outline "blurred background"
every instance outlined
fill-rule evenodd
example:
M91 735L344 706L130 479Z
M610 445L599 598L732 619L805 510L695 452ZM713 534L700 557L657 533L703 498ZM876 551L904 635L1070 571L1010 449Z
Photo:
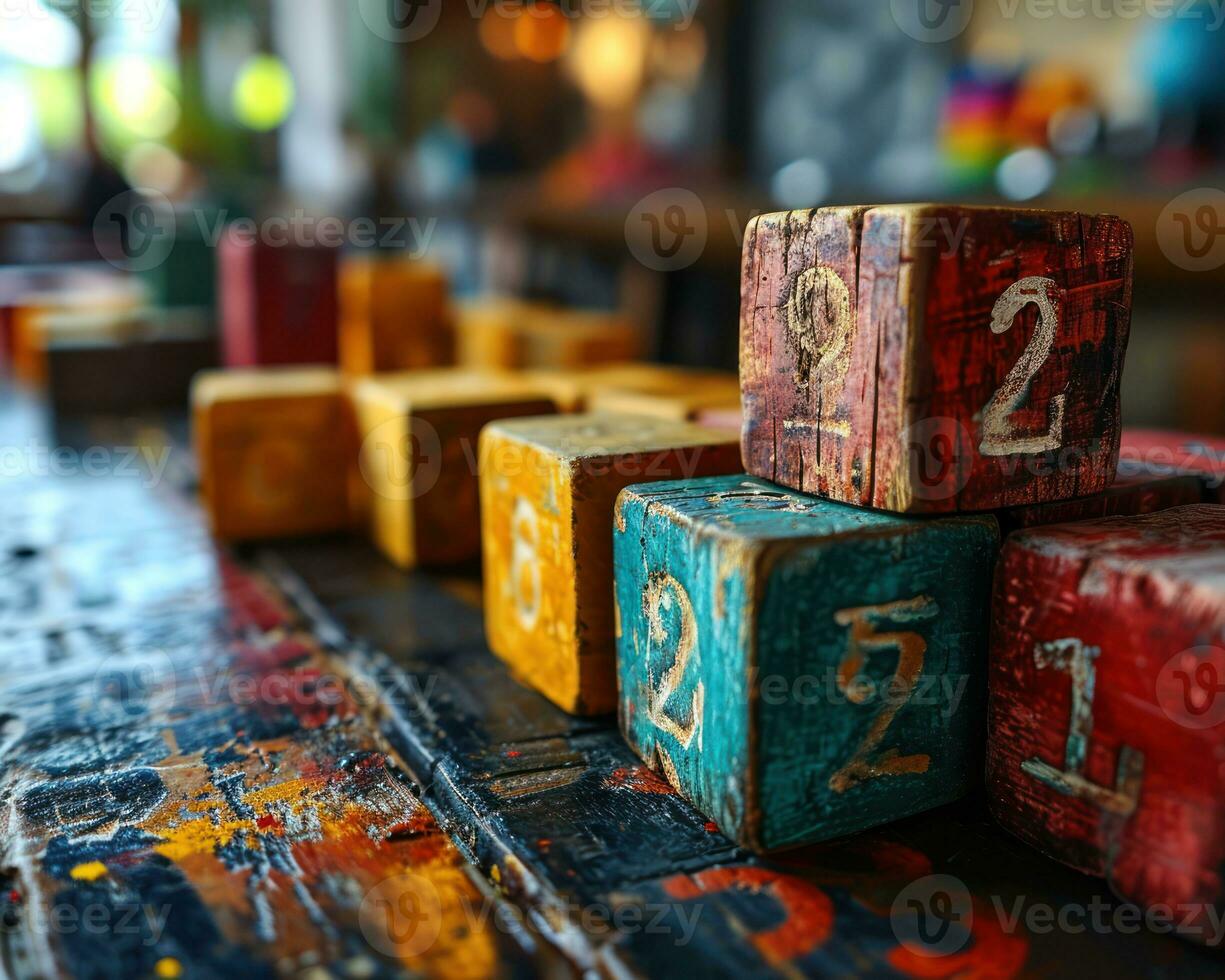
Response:
M1225 433L1225 85L1225 13L1219 0L821 0L247 0L4 0L0 22L0 305L8 322L5 349L22 376L18 311L55 293L60 335L79 340L102 304L138 308L209 337L223 305L216 260L220 229L239 219L335 220L342 251L398 251L441 267L455 297L508 296L614 311L640 330L643 355L666 363L735 368L739 255L743 227L756 212L838 203L918 200L1009 202L1119 214L1134 222L1137 240L1136 313L1123 399L1127 422ZM155 226L162 240L149 255L132 243ZM92 298L74 320L66 294ZM175 372L166 354L151 370Z

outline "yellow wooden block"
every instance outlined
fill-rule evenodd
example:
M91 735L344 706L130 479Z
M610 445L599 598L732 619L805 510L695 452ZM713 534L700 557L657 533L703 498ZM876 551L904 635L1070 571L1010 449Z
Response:
M677 420L697 420L702 413L711 410L740 411L740 386L738 376L731 373L696 371L684 369L659 368L654 372L645 373L639 380L631 379L594 384L586 402L590 410L644 415Z
M202 494L216 536L229 540L251 540L333 532L350 526L349 478L354 451L354 433L351 413L336 371L324 368L271 368L207 372L197 376L192 393L194 437Z
M478 501L477 444L481 428L497 419L554 414L555 404L545 391L510 376L478 371L439 370L380 376L359 381L352 388L362 440L359 457L362 476L369 490L368 517L372 540L385 555L402 568L450 565L474 559L480 554L480 518Z
M570 309L512 299L485 299L461 305L457 319L458 361L466 366L492 369L523 368L573 368L589 365L632 360L642 355L643 341L641 332L633 323L616 313Z
M647 417L591 414L493 423L479 441L486 625L490 646L521 679L564 709L577 714L603 714L616 708L615 633L612 575L613 508L618 492L628 485L654 481L741 472L738 433L703 428L691 424Z
M86 331L97 337L120 336L127 329L140 306L142 295L138 290L121 286L26 294L12 310L11 329L12 369L15 377L29 386L42 386L47 378L47 347L54 334L79 336Z
M343 258L339 272L339 356L341 368L346 374L359 375L430 368L454 363L454 330L448 306L448 282L443 270L427 263L403 259L356 255Z

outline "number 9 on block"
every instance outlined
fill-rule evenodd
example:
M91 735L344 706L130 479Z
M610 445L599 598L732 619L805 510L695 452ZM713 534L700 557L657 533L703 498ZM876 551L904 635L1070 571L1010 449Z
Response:
M975 778L982 712L989 591L999 532L993 516L924 521L851 508L741 476L631 486L618 498L614 549L621 727L633 749L738 842L759 852L836 837L941 805L962 796Z

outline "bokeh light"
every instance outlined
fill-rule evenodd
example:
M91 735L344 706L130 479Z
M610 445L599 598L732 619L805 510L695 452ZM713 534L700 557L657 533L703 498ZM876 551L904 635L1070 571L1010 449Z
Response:
M610 109L623 108L633 100L642 83L652 35L649 22L642 17L618 15L584 22L576 33L568 65L576 83L589 101L601 107Z
M295 87L291 73L283 61L274 55L258 54L248 59L239 70L233 87L232 106L235 117L242 125L257 131L274 130L288 118L295 102Z
M514 20L514 41L517 51L525 58L534 62L543 63L554 61L564 53L570 40L570 26L567 18L554 4L534 2L526 5Z

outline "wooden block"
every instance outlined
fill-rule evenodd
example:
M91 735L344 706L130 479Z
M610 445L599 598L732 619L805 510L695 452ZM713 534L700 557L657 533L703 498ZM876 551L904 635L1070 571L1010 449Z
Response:
M362 476L370 492L369 515L372 540L389 559L402 568L456 564L480 555L480 518L476 464L478 436L483 426L498 419L551 414L557 409L546 393L514 378L479 371L439 370L380 376L358 382L352 389L362 437L359 459Z
M322 533L346 529L350 524L350 480L355 438L350 411L337 372L327 369L280 369L207 372L198 376L192 391L194 438L202 494L215 536L236 541Z
M119 337L129 332L132 316L140 309L141 295L137 288L116 284L108 287L58 290L24 296L11 312L10 341L13 377L32 387L42 387L47 381L47 345L54 337L81 336L85 335Z
M448 308L448 283L445 273L434 265L402 259L352 254L341 259L339 275L339 357L342 370L350 376L444 367L454 361L454 332Z
M1069 213L917 205L874 208L835 208L761 216L747 227L742 277L741 368L745 415L744 450L747 470L785 485L854 504L902 512L944 512L1018 506L1097 493L1113 482L1120 431L1118 388L1131 319L1132 231L1120 218Z
M1225 438L1169 431L1133 429L1123 430L1120 453L1119 470L1121 477L1149 473L1164 475L1193 475L1201 481L1207 502L1225 503Z
M489 645L525 683L539 690L562 708L575 714L603 714L616 706L614 625L612 594L612 526L614 501L622 487L646 481L740 472L740 459L735 434L660 419L611 415L578 415L492 424L482 435L480 443L481 502L483 527L486 626Z
M991 576L998 548L999 526L990 515L926 521L856 509L785 490L758 479L729 477L630 487L616 504L615 560L621 726L632 748L731 837L758 852L832 838L904 817L959 798L976 782Z
M704 412L740 412L740 387L738 377L732 373L660 367L655 372L645 375L641 382L631 380L594 385L588 403L590 411L607 411L693 421ZM726 427L739 429L739 424Z
M275 245L227 233L220 240L217 259L219 300L224 362L229 367L323 364L336 365L338 358L337 248L291 244Z
M1061 525L1014 535L1004 547L996 580L989 678L988 798L993 815L1008 830L1050 856L1087 873L1107 877L1114 892L1145 906L1162 904L1199 913L1225 900L1225 767L1225 697L1225 507L1198 504L1146 516Z
M1200 478L1193 475L1179 475L1160 467L1137 465L1124 468L1121 463L1119 472L1112 486L1101 493L1086 497L1009 509L1000 513L1001 524L1006 533L1015 530L1110 517L1135 516L1152 513L1171 508L1201 503L1204 498Z
M634 360L643 354L643 341L640 329L616 313L570 309L512 299L482 299L461 305L457 319L457 347L459 364L475 368L570 368Z

